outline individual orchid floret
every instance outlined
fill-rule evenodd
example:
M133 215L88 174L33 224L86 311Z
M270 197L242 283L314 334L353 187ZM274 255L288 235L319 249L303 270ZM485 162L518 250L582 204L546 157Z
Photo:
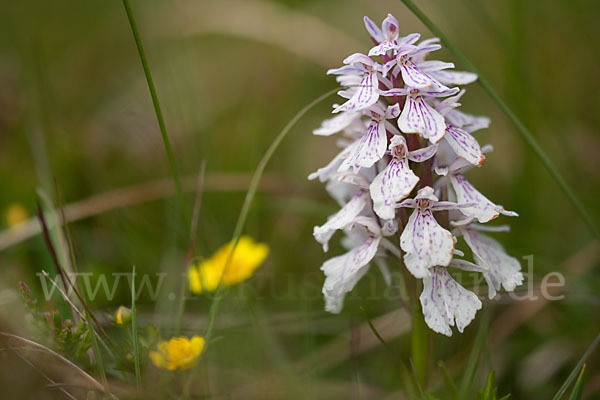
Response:
M355 68L362 76L358 87L354 88L353 94L348 101L336 108L333 112L336 113L342 111L356 111L365 109L376 103L379 97L379 86L378 71L381 71L381 65L377 63L367 56L359 53L355 53L344 60L344 64L352 64L352 68ZM343 71L348 73L348 70Z
M458 232L462 235L465 241L472 251L475 260L477 264L485 269L483 275L488 285L488 295L490 299L494 298L502 286L507 291L514 291L516 287L522 284L524 279L519 261L514 257L507 254L501 244L492 238L479 232L475 229L475 225L471 225L458 228Z
M371 49L368 54L370 56L376 56L386 54L387 52L395 50L398 46L397 38L398 39L399 24L395 17L389 14L383 21L381 30L367 17L365 17L365 24L369 31L369 25L373 25L375 29L374 34L381 40L378 40L379 44Z
M349 155L354 153L359 144L359 140L358 139L345 146L327 165L310 174L308 177L309 180L319 179L319 181L324 182L329 181L333 177L338 174L338 170L344 161Z
M406 198L412 191L416 185L419 179L409 167L409 160L421 162L433 157L437 149L437 146L432 146L413 152L409 152L406 144L406 140L401 136L393 136L389 147L392 159L385 169L378 174L370 185L370 191L375 213L382 219L387 220L394 218L396 204Z
M355 219L363 210L367 204L368 200L368 191L360 189L350 201L346 204L335 214L329 217L326 223L320 226L314 227L313 234L316 240L323 245L323 249L326 253L328 250L328 242L335 232L337 230L342 229L353 223Z
M470 219L476 219L481 223L486 223L496 218L501 214L508 216L519 216L516 212L505 210L502 206L494 204L476 189L473 186L462 174L470 166L461 159L457 159L447 168L447 176L456 195L457 203L462 205L467 204L471 205L460 208L460 212Z
M452 259L454 247L456 242L451 232L440 226L433 215L434 211L448 210L462 208L457 203L439 201L431 187L427 186L419 190L415 198L405 200L397 206L415 208L400 238L400 245L405 254L404 261L409 271L417 278L423 278L431 276L430 268L437 266L447 266Z
M372 166L384 156L387 146L387 136L385 120L390 119L397 118L400 113L400 108L398 104L388 106L385 111L379 106L373 107L371 113L372 117L369 125L365 133L354 150L341 164L338 171L343 172L352 168L355 174L361 168L368 168Z
M396 74L400 71L404 82L409 87L421 89L436 86L444 86L439 82L430 75L422 71L410 58L418 55L418 54L439 49L442 47L437 44L432 44L424 46L416 46L412 44L420 38L419 34L414 34L408 36L402 45L398 49L398 53L395 60L397 68L393 69L392 73ZM389 65L386 69L390 69Z
M451 326L456 325L457 329L462 333L464 329L474 318L477 310L481 309L482 304L476 294L466 289L454 280L448 272L446 267L436 266L431 269L431 274L423 279L423 290L419 298L421 303L425 321L430 328L436 332L441 333L447 336L452 336L452 331ZM453 262L448 267L458 267L460 264Z
M365 238L361 244L353 248L347 253L328 260L322 265L321 269L324 273L326 277L322 291L325 299L325 308L327 312L338 313L342 310L345 295L353 289L356 284L368 270L368 265L375 256L382 237L382 231L378 224L372 219L365 217L357 217L354 222L357 230L362 227Z
M441 86L436 86L428 89L409 88L405 89L393 89L380 93L385 96L400 95L406 95L406 102L398 120L398 127L403 133L410 134L418 134L432 143L437 143L444 137L446 126L444 117L425 101L427 97L446 97L458 93L458 88L451 89Z

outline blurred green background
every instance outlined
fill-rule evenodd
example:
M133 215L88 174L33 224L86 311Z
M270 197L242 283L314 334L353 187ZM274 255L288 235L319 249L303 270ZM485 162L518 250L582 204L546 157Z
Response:
M157 304L142 295L139 305L143 324L152 319L167 338L171 331L173 303L165 299L184 271L189 235L179 218L178 203L169 193L169 169L136 48L120 1L3 1L0 8L0 211L5 218L12 204L22 204L34 216L37 187L54 199L54 177L59 184L64 205L87 199L88 216L69 224L79 270L98 273L129 272L134 263L140 273L170 272ZM188 207L192 208L196 178L205 160L206 178L198 228L198 248L207 256L230 239L250 176L271 141L300 108L336 85L325 73L353 52L366 52L371 44L362 22L363 14L378 22L390 11L400 22L402 34L421 32L423 39L432 36L399 1L335 0L240 1L134 0L132 4L146 49L179 168L186 181ZM246 232L271 246L270 258L249 283L233 290L222 307L216 333L223 338L206 354L212 394L249 398L402 398L395 357L407 357L407 320L397 312L398 303L378 295L386 288L376 268L358 286L339 317L323 312L320 265L328 256L312 238L312 228L337 209L320 184L306 181L307 174L328 162L336 154L335 139L314 138L311 132L329 113L334 96L309 112L292 131L273 158L251 212ZM476 134L480 143L495 145L483 168L470 172L469 179L490 199L521 215L511 220L512 233L495 235L514 257L534 255L534 286L551 270L566 275L565 300L543 304L502 299L494 304L492 330L477 379L495 369L502 394L512 392L514 398L550 399L599 330L600 248L569 202L509 122L477 84L471 84L463 98L463 110L492 117L492 127ZM597 221L600 174L600 80L597 73L600 60L600 3L592 0L422 0L417 3L491 81L535 135ZM25 325L16 293L16 281L26 281L34 292L41 293L36 272L53 268L41 235L12 244L15 235L3 217L0 283L0 312L6 325L17 332ZM463 335L435 336L432 363L445 359L454 375L463 371L480 315ZM48 396L35 372L20 363L19 385L10 380L15 368L3 369L0 388L11 386L17 396L30 392ZM187 302L184 333L202 333L211 299L205 296ZM360 309L361 305L372 318L380 317L382 334L399 352L393 355L373 338ZM600 398L599 356L589 360L585 398ZM128 289L121 285L114 300L97 297L92 306L107 313L130 301ZM99 195L132 186L137 204L129 205L121 191L111 200ZM165 178L167 183L155 186L134 186ZM434 58L455 61L444 49ZM340 254L342 248L336 243L329 253Z

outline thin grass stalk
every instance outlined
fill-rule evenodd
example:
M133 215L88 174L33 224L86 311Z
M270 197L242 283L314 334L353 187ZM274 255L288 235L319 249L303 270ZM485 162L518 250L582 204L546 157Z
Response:
M472 389L472 385L476 374L479 363L481 353L483 349L486 339L488 336L489 327L491 319L491 306L489 306L484 309L482 318L480 323L472 350L461 381L459 393L459 399L468 399Z
M422 11L414 4L412 0L401 0L404 4L435 36L439 37L441 41L461 64L468 70L478 75L478 81L481 86L502 111L513 123L521 136L533 151L537 157L571 202L596 238L600 238L600 231L593 220L591 216L580 200L575 192L566 181L545 151L541 147L533 135L512 110L504 101L489 82L474 65Z
M90 333L93 351L96 361L97 366L100 374L102 383L104 387L104 390L107 396L110 397L110 392L108 388L108 384L105 371L103 360L97 338L96 337L96 333L94 329L93 324L89 323L87 325Z
M585 363L600 342L600 332L594 340L587 349L586 351L566 380L557 392L553 398L553 400L560 400L567 390L571 384L575 379Z
M134 364L136 381L137 390L141 389L141 377L140 358L138 337L137 330L136 302L135 275L135 264L133 267L131 285L131 315L132 337L132 344L134 360Z
M239 216L235 226L232 241L232 248L230 252L223 272L210 307L209 318L205 334L207 346L212 335L219 307L225 292L222 279L230 265L233 255L245 225L250 208L266 166L277 149L292 128L308 111L321 102L338 91L338 87L320 96L301 109L285 126L276 137L269 147L260 161L253 175Z
M176 189L177 196L181 207L181 214L187 224L188 218L186 218L187 210L185 203L182 186L174 156L167 131L158 97L145 52L129 0L122 0L134 38L146 79L161 134L162 139L173 179Z

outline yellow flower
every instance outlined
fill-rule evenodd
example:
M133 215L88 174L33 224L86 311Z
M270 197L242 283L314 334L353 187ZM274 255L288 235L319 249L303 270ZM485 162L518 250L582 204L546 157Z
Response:
M151 351L149 354L153 364L159 368L171 370L182 369L187 369L193 366L202 352L205 344L204 338L199 336L194 336L190 339L184 337L172 338L168 341L161 342L158 346L158 351Z
M115 314L115 323L120 326L127 324L131 321L131 311L128 307L120 306L117 310Z
M216 290L222 278L223 286L231 286L248 279L266 258L269 252L269 247L263 243L257 243L251 238L246 235L240 238L230 262L229 266L225 268L233 243L230 243L222 247L210 258L190 267L188 271L188 277L191 292L197 294L207 291L212 292Z
M26 209L22 204L18 203L13 203L6 209L6 221L9 227L13 227L28 219L28 213Z

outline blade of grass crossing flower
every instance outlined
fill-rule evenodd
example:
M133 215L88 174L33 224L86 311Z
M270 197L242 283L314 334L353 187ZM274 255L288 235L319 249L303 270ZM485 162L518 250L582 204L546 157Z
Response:
M438 366L444 379L445 385L449 393L452 400L459 400L457 388L444 363L442 360L438 361Z
M94 329L93 323L88 323L87 325L90 333L92 346L97 365L101 378L102 383L104 387L105 392L108 396L110 393L108 389L108 385L105 370L101 353L97 338L96 337L96 333ZM85 319L89 321L89 314L87 314Z
M163 143L172 175L181 209L181 215L188 224L187 211L185 204L182 186L174 156L170 142L161 108L154 83L149 66L135 19L129 0L122 0L134 38L139 55L147 82L156 116L161 134Z
M222 277L225 276L231 262L234 252L244 228L246 220L259 184L267 164L283 140L294 126L308 111L321 102L338 91L338 87L320 96L308 104L303 108L289 121L275 138L260 161L253 175L247 192L237 221L234 230L232 241L232 247L227 260L224 270L221 275L221 280L217 288L209 310L209 317L205 334L207 346L213 330L219 306L224 294L224 288L222 284Z
M571 395L569 400L581 400L583 391L583 379L586 368L586 364L584 364L582 368Z
M484 311L472 349L464 374L461 381L459 395L459 399L465 399L470 397L469 394L471 393L473 381L477 370L481 353L486 339L491 318L491 307L487 307Z
M133 267L131 283L131 315L132 337L132 344L134 360L134 364L137 388L140 389L141 387L141 374L140 361L139 344L137 330L136 298L135 279L135 264Z
M553 400L560 400L567 390L577 375L578 372L582 369L584 364L600 342L600 332L594 340L590 345L576 366L572 371L566 380L558 391L553 398Z
M441 41L461 64L466 69L478 75L478 82L506 116L511 120L516 127L519 133L536 155L540 161L556 182L579 213L589 228L596 238L600 238L600 231L593 220L591 216L579 199L577 195L560 173L550 158L542 148L529 130L500 96L485 77L481 73L469 60L427 16L416 6L412 0L401 0L410 11L421 20L421 21L435 36L439 37Z

